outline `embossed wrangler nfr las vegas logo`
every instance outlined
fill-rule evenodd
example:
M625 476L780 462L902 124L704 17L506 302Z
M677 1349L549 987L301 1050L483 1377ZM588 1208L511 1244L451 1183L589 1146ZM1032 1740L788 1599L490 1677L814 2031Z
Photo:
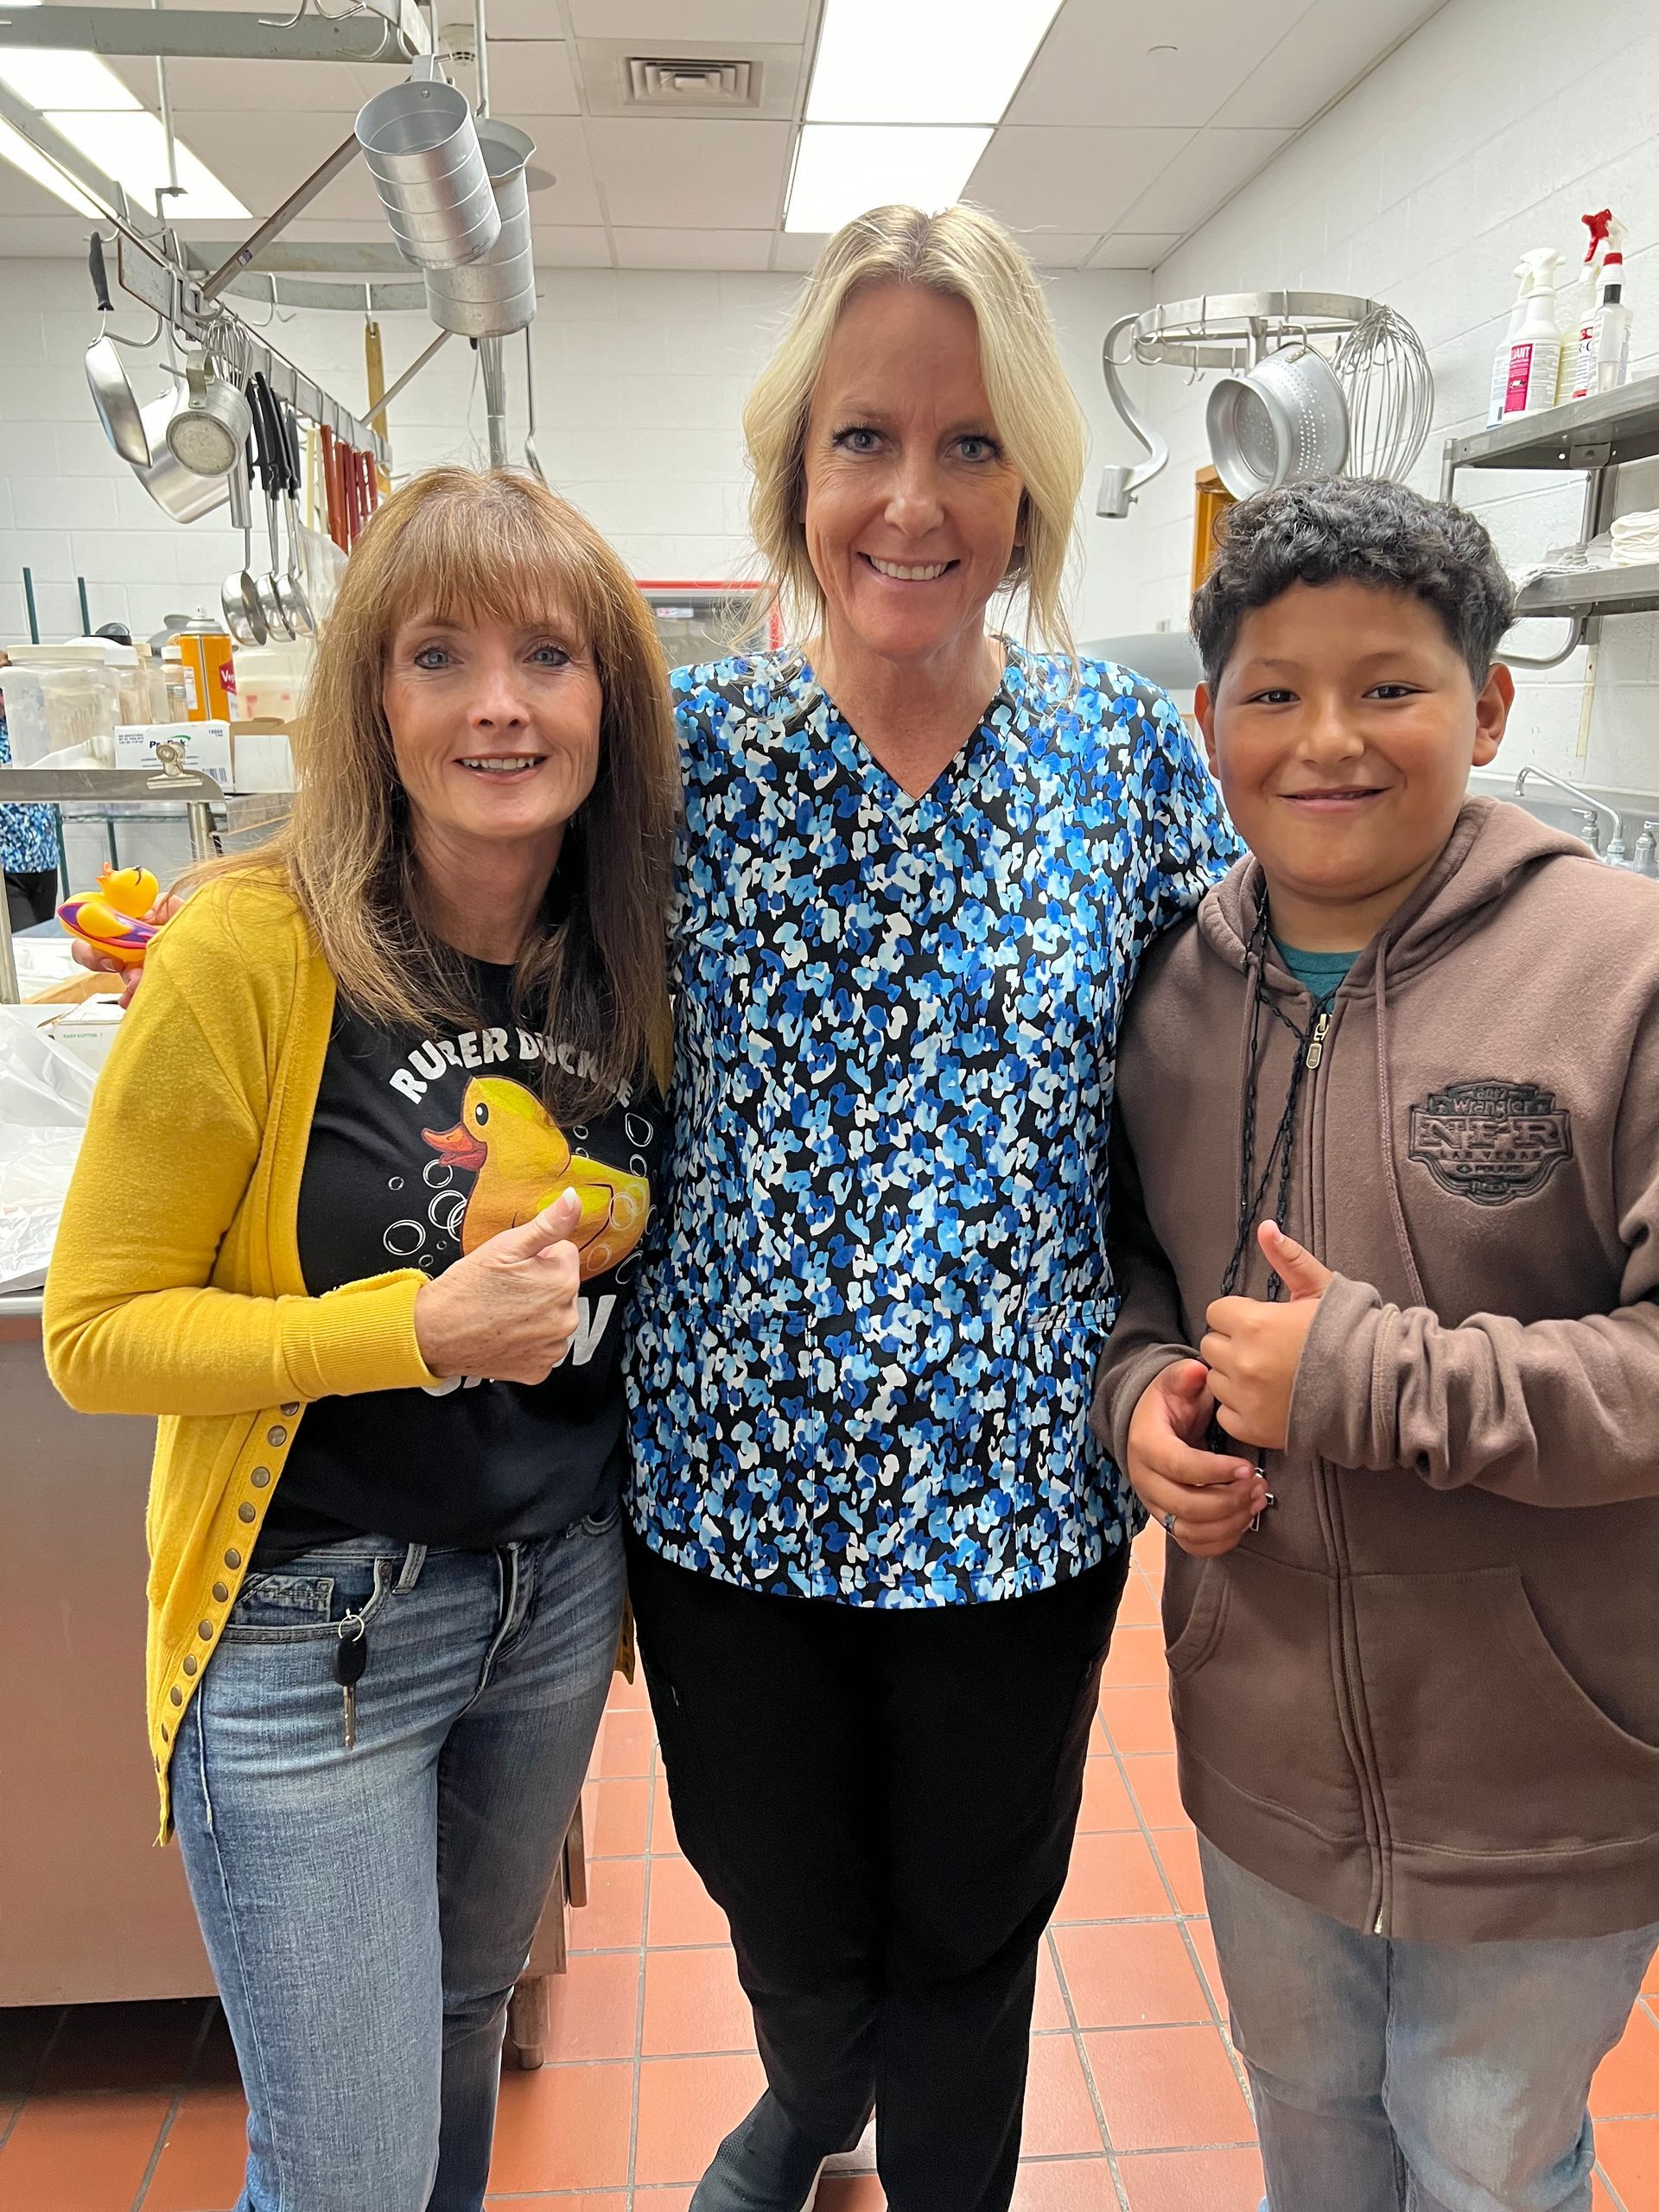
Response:
M1554 1093L1533 1085L1484 1078L1452 1085L1411 1109L1409 1153L1446 1191L1483 1205L1500 1206L1541 1190L1557 1166L1573 1154L1570 1111L1557 1107Z

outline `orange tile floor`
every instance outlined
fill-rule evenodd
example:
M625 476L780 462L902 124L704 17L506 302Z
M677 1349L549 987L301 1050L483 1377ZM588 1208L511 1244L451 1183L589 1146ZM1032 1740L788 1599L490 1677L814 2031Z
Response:
M1017 2212L1255 2212L1262 2182L1241 2072L1228 2042L1192 1832L1177 1798L1156 1599L1162 1539L1155 1529L1141 1540L1107 1673L1071 1875L1043 1952ZM591 1903L576 1917L571 1973L556 1985L550 2061L542 2072L505 2075L489 2204L562 2212L682 2212L713 2146L754 2098L762 2080L721 1918L678 1852L643 1691L619 1684L598 1745L587 1798ZM195 2003L0 2013L0 2212L226 2212L240 2185L242 2108L232 2055L216 2005ZM1659 1974L1598 2077L1598 2212L1659 2212ZM879 2212L885 2200L874 2176L849 2175L823 2185L818 2212Z

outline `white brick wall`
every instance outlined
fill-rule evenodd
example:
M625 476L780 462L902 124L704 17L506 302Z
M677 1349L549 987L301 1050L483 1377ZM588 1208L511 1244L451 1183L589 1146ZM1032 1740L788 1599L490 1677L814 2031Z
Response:
M1659 142L1652 99L1659 72L1659 15L1649 0L1582 0L1567 14L1553 0L1454 0L1154 272L1153 298L1173 302L1206 291L1286 285L1352 290L1387 299L1415 322L1428 348L1438 385L1433 431L1413 480L1427 492L1437 489L1443 439L1484 424L1492 358L1516 289L1510 272L1522 250L1552 243L1575 265L1583 251L1582 212L1610 204L1627 226L1628 296L1635 307L1633 374L1659 371ZM1524 677L1505 758L1512 767L1527 759L1611 788L1659 791L1659 620L1636 616L1607 623L1599 656L1586 759L1577 757L1586 668L1583 652L1551 675ZM1153 409L1172 445L1172 465L1124 524L1141 555L1140 627L1183 620L1190 578L1193 471L1205 461L1203 393L1175 370L1147 372ZM1578 533L1583 480L1466 472L1458 494L1484 514L1506 559L1518 568ZM1659 505L1659 466L1624 471L1621 507ZM1527 625L1514 639L1526 652L1553 650L1560 626Z
M785 275L543 270L537 333L538 449L549 478L594 517L640 577L724 579L750 574L739 416L750 379L767 353L798 280ZM168 612L216 606L220 579L238 561L239 540L213 523L170 525L110 449L92 415L80 362L97 327L85 270L73 263L0 260L0 639L25 635L20 569L32 567L44 635L60 638L80 628L73 579L86 576L94 622L120 619L148 635ZM448 459L482 462L486 429L471 349L455 339L391 410L399 473ZM1148 297L1145 275L1116 271L1056 277L1052 289L1067 361L1096 435L1093 466L1135 449L1107 407L1098 371L1098 343L1109 320ZM361 323L346 315L307 312L281 318L273 340L347 404L365 404ZM1090 518L1073 604L1080 635L1121 628L1132 600L1137 548ZM387 376L395 377L432 334L423 317L383 319ZM522 347L509 346L514 435L523 435ZM128 356L142 398L166 389L166 378L142 356ZM118 329L141 331L147 319L135 312L117 317Z

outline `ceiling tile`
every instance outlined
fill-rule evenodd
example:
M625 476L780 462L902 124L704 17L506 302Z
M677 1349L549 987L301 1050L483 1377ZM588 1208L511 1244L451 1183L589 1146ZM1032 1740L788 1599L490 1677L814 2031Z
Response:
M41 197L59 211L56 215L48 213L14 216L9 213L5 217L5 252L9 256L24 258L83 258L88 228L84 218L73 213L48 194Z
M580 112L580 102L571 69L569 48L560 41L504 40L492 33L488 42L493 109L506 116L573 116Z
M1085 265L1094 269L1153 269L1180 244L1183 233L1136 233L1119 231L1104 239Z
M553 175L555 185L544 190L531 190L531 224L570 226L601 226L604 219L589 159L584 126L580 118L548 115L525 115L523 124L537 143L531 168ZM517 110L508 99L498 103L501 113L509 120L517 118Z
M596 118L586 125L594 171L611 223L632 227L771 229L778 220L792 135L790 125L780 123Z
M676 39L782 41L805 38L810 0L569 0L570 25L576 37L640 38L671 47Z
M1246 127L1301 126L1359 79L1393 45L1437 11L1442 0L1369 0L1363 8L1355 8L1350 0L1316 0L1294 29L1239 86L1212 119L1219 125Z
M603 267L610 265L610 251L605 232L601 228L561 226L539 226L532 222L532 245L537 264L555 267Z
M1039 267L1052 269L1076 269L1085 264L1099 237L1098 232L1075 232L1035 229L1019 232L1020 242Z
M177 110L175 118L178 134L257 217L264 219L319 165L348 132L338 114L287 113L277 130L251 130L247 115L238 111ZM312 203L311 213L335 219L362 216L378 232L381 227L379 203L367 170L360 160L354 162Z
M1009 124L1096 124L1108 116L1132 117L1137 124L1190 126L1205 123L1304 13L1309 0L1161 0L1154 12L1141 0L1068 0L1007 113Z
M271 60L257 62L181 58L168 61L168 93L175 113L200 110L279 114L326 112L350 118L373 94L401 81L403 71L332 63ZM158 105L155 60L146 57L111 57L110 66L136 95L151 109Z
M492 43L497 39L512 40L558 39L563 29L556 0L487 0L486 22Z
M1153 181L1176 162L1194 136L1190 130L1177 129L1093 127L1020 128L1005 125L997 130L969 180L963 196L988 207L1014 227L1024 231L1050 225L1093 230L1096 234L1113 229Z
M771 266L776 270L795 273L808 272L815 267L829 241L829 234L803 232L780 233L773 238Z
M1172 163L1126 212L1117 227L1128 231L1189 232L1204 221L1263 166L1295 134L1290 130L1209 130L1198 133L1177 162Z
M767 231L721 231L620 228L613 232L618 265L626 269L732 270L762 270L767 269L773 234Z

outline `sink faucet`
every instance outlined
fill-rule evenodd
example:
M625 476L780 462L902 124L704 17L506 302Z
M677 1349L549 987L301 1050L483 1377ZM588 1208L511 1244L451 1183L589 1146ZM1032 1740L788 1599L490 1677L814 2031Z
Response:
M1589 819L1586 841L1599 856L1602 852L1598 817L1611 824L1612 846L1622 845L1623 824L1618 811L1577 785L1541 767L1529 764L1522 768L1516 777L1515 787L1516 798L1521 797L1530 779L1541 780L1568 794L1580 804L1574 811Z

